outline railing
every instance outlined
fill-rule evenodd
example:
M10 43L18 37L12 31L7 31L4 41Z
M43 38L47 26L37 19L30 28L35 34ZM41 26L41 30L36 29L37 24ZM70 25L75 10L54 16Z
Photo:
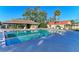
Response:
M0 41L0 45L1 47L5 47L6 45L5 41L1 39Z
M2 31L2 36L4 37L0 38L0 45L1 47L5 47L6 45L5 38L5 34L3 30L0 30L1 33Z

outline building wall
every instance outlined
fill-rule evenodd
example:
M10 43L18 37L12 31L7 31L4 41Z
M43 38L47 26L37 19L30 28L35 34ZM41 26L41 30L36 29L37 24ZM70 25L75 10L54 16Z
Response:
M72 29L79 29L79 26L72 26Z
M67 23L71 25L72 23L73 22L69 22Z
M30 29L37 29L38 27L38 25L31 25Z
M57 26L60 26L63 30L64 26L65 25L47 25L48 28L57 29Z
M56 27L59 26L60 26L60 29L65 29L67 30L71 29L71 28L70 24L69 26L61 25L47 25L48 28L55 29L59 29L59 28ZM74 28L78 28L79 29L78 25L77 27L72 27Z

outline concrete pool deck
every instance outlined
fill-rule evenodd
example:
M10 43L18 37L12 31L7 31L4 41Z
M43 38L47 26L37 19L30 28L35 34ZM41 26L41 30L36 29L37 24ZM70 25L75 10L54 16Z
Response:
M37 30L41 29L46 30L56 30L56 29L46 28L38 28L34 29L0 29L0 32L5 31L17 31L28 30ZM57 29L58 30L65 30L63 29Z

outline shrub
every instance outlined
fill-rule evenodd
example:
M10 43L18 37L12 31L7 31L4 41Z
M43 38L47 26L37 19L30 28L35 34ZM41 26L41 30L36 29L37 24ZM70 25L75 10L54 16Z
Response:
M41 28L47 28L47 23L40 23L38 27Z

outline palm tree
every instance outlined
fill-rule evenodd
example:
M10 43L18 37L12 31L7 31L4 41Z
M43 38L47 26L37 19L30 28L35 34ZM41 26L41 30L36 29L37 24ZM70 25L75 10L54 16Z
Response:
M55 17L60 16L61 12L58 8L57 10L54 11L54 19L56 22L57 18Z

